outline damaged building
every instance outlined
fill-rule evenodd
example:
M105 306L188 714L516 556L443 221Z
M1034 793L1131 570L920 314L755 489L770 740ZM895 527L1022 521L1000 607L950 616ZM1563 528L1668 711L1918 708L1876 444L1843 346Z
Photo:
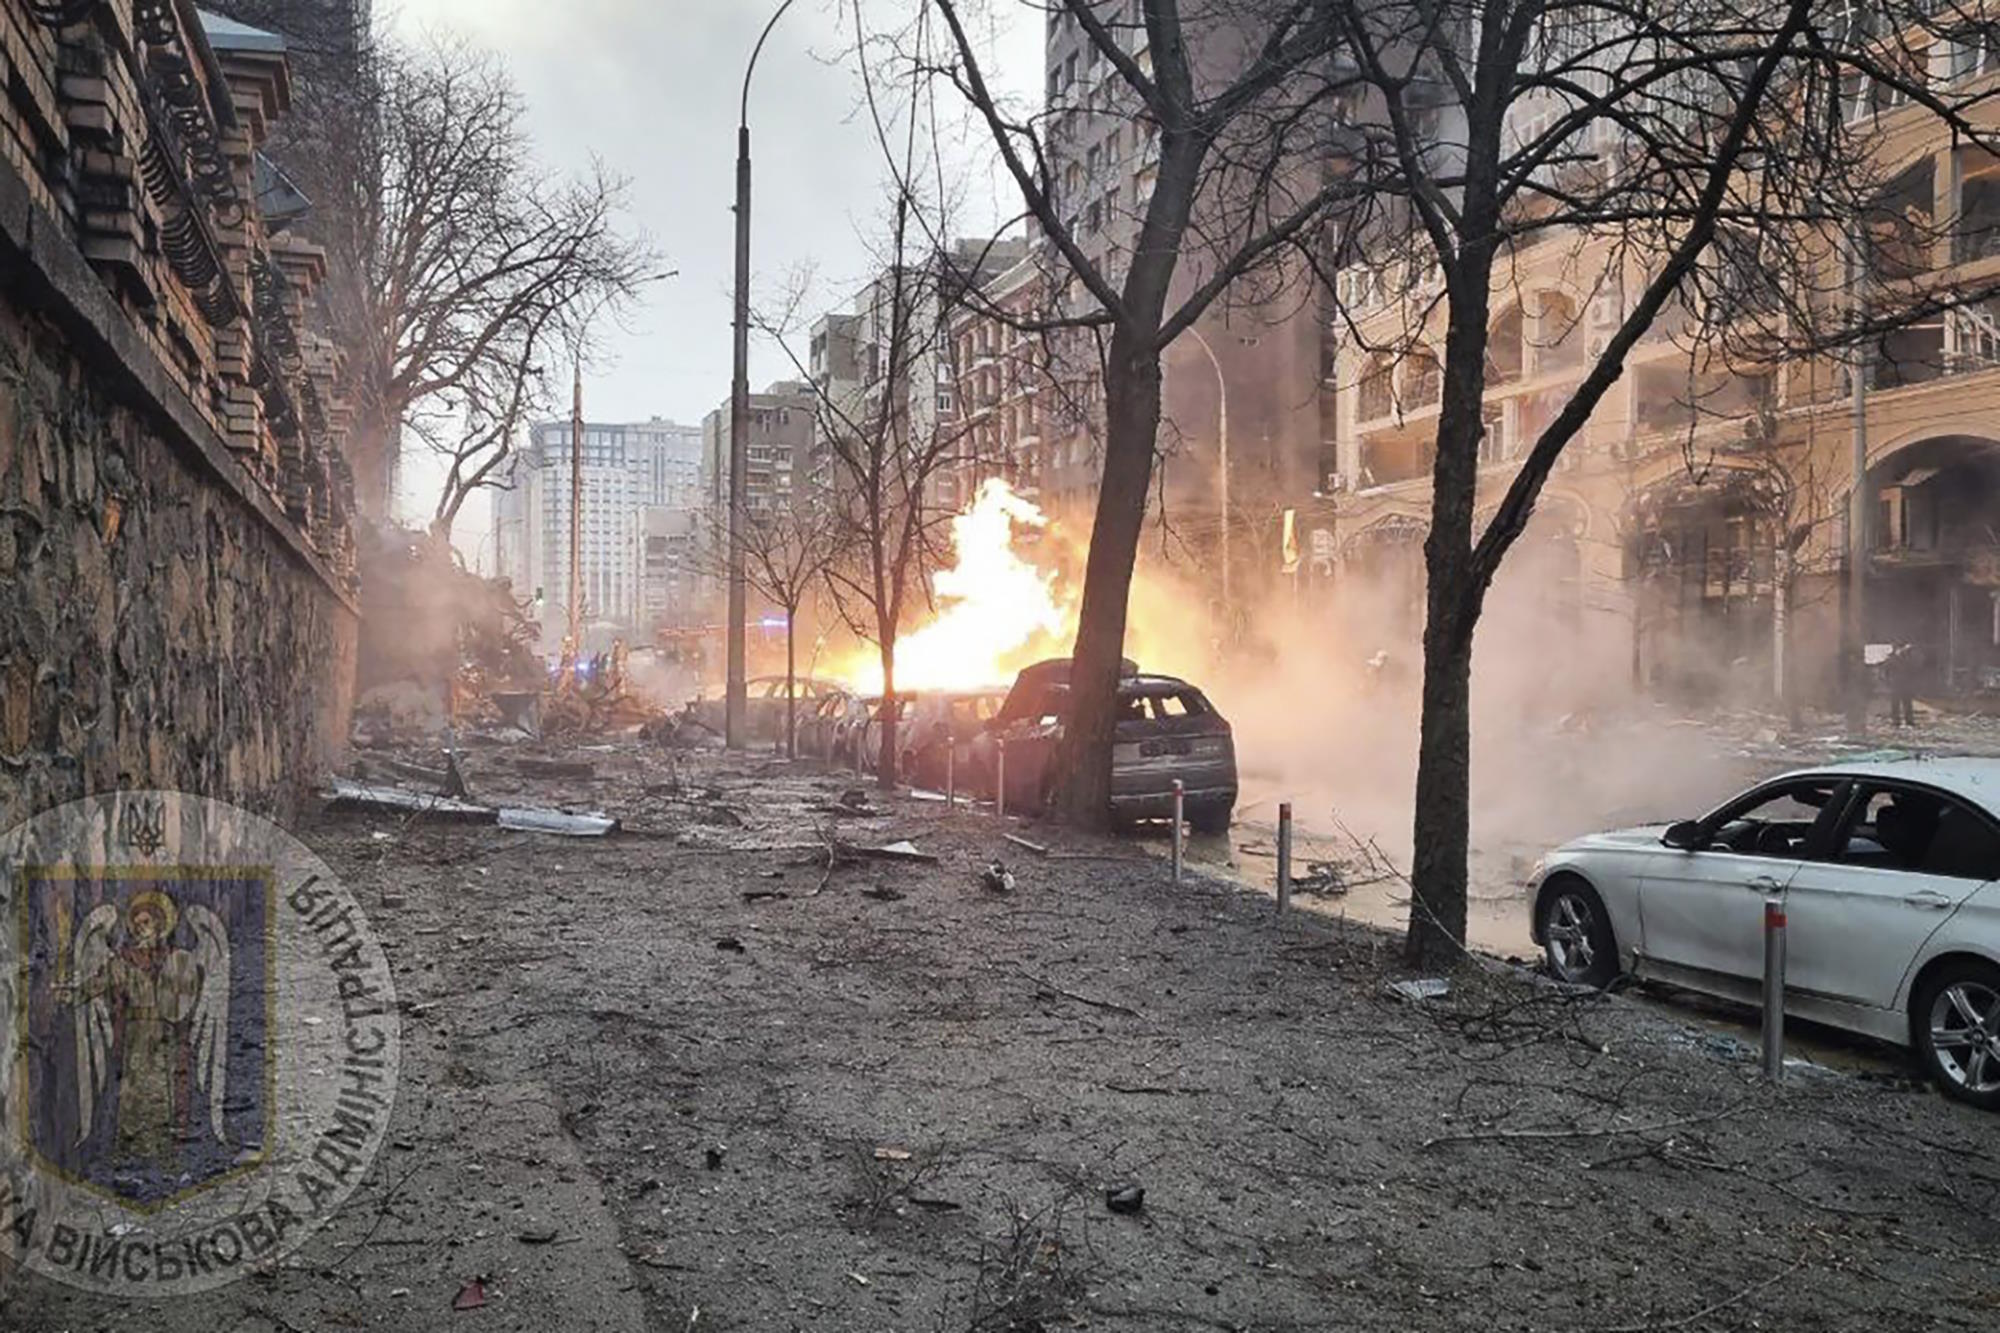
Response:
M325 253L287 228L307 202L258 151L293 96L283 39L167 0L61 4L0 0L0 28L10 75L0 112L0 622L0 824L71 798L120 786L189 789L283 813L344 742L357 632L351 497L334 347L308 330L305 309L326 272Z

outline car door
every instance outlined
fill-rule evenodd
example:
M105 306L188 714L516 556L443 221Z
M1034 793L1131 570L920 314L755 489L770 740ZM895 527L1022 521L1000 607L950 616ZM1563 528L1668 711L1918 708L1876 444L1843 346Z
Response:
M1744 979L1762 976L1762 902L1767 893L1784 891L1812 851L1825 842L1839 816L1847 785L1844 779L1822 776L1795 778L1756 788L1700 821L1699 847L1689 850L1667 850L1649 859L1640 884L1641 947L1645 957L1687 969Z
M1884 1009L1895 1005L1911 964L1931 936L1982 884L2000 876L2000 833L1985 814L1940 792L1890 780L1862 781L1825 856L1802 866L1788 888L1787 990Z

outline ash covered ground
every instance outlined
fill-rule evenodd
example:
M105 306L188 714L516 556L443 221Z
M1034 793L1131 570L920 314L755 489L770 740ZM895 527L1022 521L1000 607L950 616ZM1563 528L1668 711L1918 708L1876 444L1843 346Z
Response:
M514 769L527 747L474 751L463 766L476 795L603 808L629 824L612 838L571 839L370 814L323 816L302 833L368 906L391 949L405 1015L404 1075L390 1143L336 1221L273 1271L174 1305L113 1304L14 1274L0 1297L6 1330L648 1329L675 1330L1687 1329L1991 1327L2000 1296L2000 1159L1991 1121L1895 1074L1803 1073L1777 1090L1757 1081L1754 1052L1674 1010L1630 998L1566 995L1523 973L1467 965L1442 1001L1397 1000L1395 938L1357 921L1275 911L1242 885L1200 876L1178 886L1146 847L1009 822L1053 855L1007 843L993 817L869 792L856 809L851 775L711 753L678 756L625 742L561 755L593 763L594 778L527 778ZM935 862L828 854L905 838ZM1016 878L1000 891L982 873L998 857ZM485 1303L455 1312L473 1282Z

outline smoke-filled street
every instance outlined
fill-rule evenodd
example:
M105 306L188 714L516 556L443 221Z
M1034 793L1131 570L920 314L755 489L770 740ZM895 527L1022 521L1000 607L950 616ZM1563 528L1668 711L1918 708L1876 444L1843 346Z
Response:
M384 917L406 1026L401 1087L387 1147L336 1222L266 1274L188 1302L134 1307L44 1284L10 1284L0 1305L8 1329L564 1329L1298 1328L1981 1327L1992 1283L1964 1258L1996 1243L1999 1176L1983 1117L1895 1077L1802 1071L1780 1089L1758 1083L1750 1047L1678 1013L1624 998L1565 992L1515 970L1463 969L1444 999L1397 999L1394 935L1312 914L1276 918L1270 898L1197 873L1176 887L1165 862L1131 846L905 798L853 797L849 778L767 760L683 759L623 743L560 753L474 751L464 768L476 795L541 802L585 797L628 825L606 838L558 837L369 812L323 816L305 836L364 904ZM517 777L521 757L589 762L591 779ZM868 854L907 839L921 859Z

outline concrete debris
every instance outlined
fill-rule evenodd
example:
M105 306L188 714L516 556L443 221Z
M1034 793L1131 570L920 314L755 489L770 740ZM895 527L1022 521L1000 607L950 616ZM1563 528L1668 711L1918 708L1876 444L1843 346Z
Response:
M1415 1003L1448 997L1450 990L1450 982L1442 977L1386 982L1385 989L1389 994L1408 1002Z
M1135 1184L1122 1184L1107 1188L1105 1192L1106 1206L1110 1212L1126 1215L1138 1214L1143 1211L1146 1191L1143 1187Z

